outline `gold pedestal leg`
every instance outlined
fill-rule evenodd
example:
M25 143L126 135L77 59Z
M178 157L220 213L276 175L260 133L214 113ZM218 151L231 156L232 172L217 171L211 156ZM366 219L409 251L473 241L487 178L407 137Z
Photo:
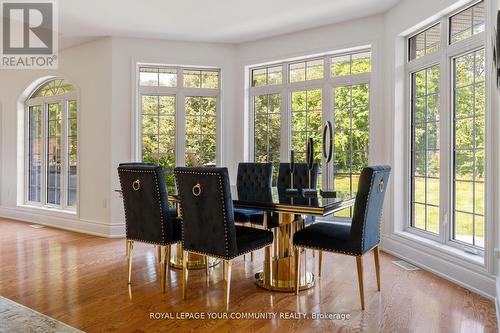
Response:
M183 260L182 265L183 263L182 274L182 297L185 301L186 297L186 291L188 275L188 268L187 270L188 262L188 253L187 251L183 251Z
M224 260L224 270L225 290L224 295L226 312L228 312L229 306L230 291L231 273L231 266L232 264L230 260Z
M366 309L365 308L364 299L364 295L363 276L362 257L360 256L356 256L356 260L358 277L358 281L360 294L361 306L362 310Z
M381 289L380 278L380 269L379 252L379 248L380 247L376 246L373 251L374 255L375 267L376 271L377 287L378 291L382 290Z
M318 262L319 260L318 271L318 277L321 277L322 265L322 261L323 251L321 250L319 250L319 255Z
M297 248L296 246L295 251L295 293L297 296L299 292L300 278L300 254L301 250L298 246Z
M271 245L269 245L265 247L264 269L264 277L265 283L270 284L270 283L272 279L272 266L271 249Z
M127 246L128 272L128 284L131 284L132 261L133 243L133 242L135 242L131 240L127 240Z

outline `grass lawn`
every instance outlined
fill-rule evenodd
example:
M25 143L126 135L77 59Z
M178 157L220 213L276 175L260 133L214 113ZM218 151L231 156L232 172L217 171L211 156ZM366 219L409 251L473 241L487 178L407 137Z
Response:
M456 212L455 217L456 221L455 230L456 239L463 241L467 243L472 243L473 229L473 225L475 222L475 229L476 245L483 246L484 226L484 215L484 183L476 183L475 188L475 199L473 195L474 188L473 183L456 181L456 209L468 213ZM415 227L435 233L439 233L439 208L427 205L415 204L415 213L414 225ZM439 179L427 179L427 202L425 199L426 191L424 178L416 178L415 191L415 201L439 206ZM341 175L335 177L335 189L339 191L350 191L350 177ZM344 217L350 217L351 207L335 213L335 216ZM353 175L353 191L356 191L358 183L358 177ZM474 209L475 202L475 213L479 215L473 215ZM427 229L425 224L427 217Z

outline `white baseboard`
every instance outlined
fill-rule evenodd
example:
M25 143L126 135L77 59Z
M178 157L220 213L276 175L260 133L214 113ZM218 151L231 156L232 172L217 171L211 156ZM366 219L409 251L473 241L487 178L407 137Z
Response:
M125 236L125 227L124 223L118 223L110 224L98 221L92 221L81 219L76 216L64 216L64 214L52 214L49 212L38 211L34 209L0 207L0 217L6 218L29 223L34 223L71 231L109 238L121 238Z
M466 267L434 255L411 246L405 243L389 237L382 237L381 248L383 251L409 262L423 269L439 276L463 287L492 300L496 299L498 285L494 276L488 274L476 272Z

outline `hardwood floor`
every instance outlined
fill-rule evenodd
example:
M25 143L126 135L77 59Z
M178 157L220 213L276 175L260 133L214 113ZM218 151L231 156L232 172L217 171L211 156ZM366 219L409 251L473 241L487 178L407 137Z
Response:
M464 332L497 332L497 322L493 302L425 271L404 271L390 262L395 258L381 252L381 291L377 293L373 255L364 256L365 311L360 310L355 258L323 253L322 276L312 289L301 292L298 297L291 293L267 292L253 284L253 273L262 267L263 251L257 252L253 261L240 259L234 262L231 284L230 312L234 314L245 312L307 313L308 319L232 320L190 320L150 319L150 312L181 313L209 312L224 313L222 264L211 270L208 287L204 270L190 271L186 302L181 299L181 271L171 270L167 280L167 292L162 295L158 268L154 247L135 243L131 289L127 288L127 268L125 254L125 241L121 239L108 239L49 228L33 229L26 223L0 219L0 295L6 297L87 332L261 332ZM311 320L311 314L321 312L350 314L349 320ZM310 271L317 272L317 263L309 252L307 262Z

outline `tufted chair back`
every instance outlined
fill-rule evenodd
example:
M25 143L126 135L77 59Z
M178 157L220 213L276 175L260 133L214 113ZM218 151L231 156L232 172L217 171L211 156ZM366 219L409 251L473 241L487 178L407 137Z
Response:
M302 189L309 188L308 172L307 163L295 163L294 182L294 188ZM285 189L290 188L290 174L289 170L290 164L288 163L280 163L277 186L278 190L280 193L285 191ZM311 172L311 188L316 188L319 167L317 163L314 163Z
M272 201L272 163L239 163L237 175L237 183L238 199L248 201Z
M229 259L237 255L237 246L230 183L227 168L215 167L211 168L195 167L178 167L174 170L180 201L182 224L182 237L184 250L208 255L225 259Z
M164 175L162 167L147 163L124 163L119 165L118 170L119 177L123 198L126 223L126 236L128 240L133 240L160 245L174 242L174 227L170 220L168 208L168 197L167 190L165 186Z
M380 227L383 204L391 169L390 166L384 165L366 166L362 171L360 176L353 214L350 237L353 242L359 242L359 246L361 253L365 253L380 242Z

